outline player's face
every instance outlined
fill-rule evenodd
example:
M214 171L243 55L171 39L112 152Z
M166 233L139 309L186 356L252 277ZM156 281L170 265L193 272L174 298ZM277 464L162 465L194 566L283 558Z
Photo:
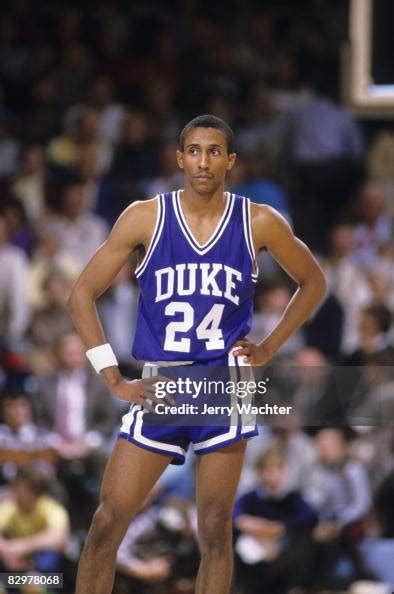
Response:
M194 128L186 135L183 151L177 151L177 158L179 167L184 170L185 178L185 186L190 185L197 194L210 194L216 191L224 182L227 172L231 170L235 162L236 157L235 153L228 154L226 138L220 130L212 128Z

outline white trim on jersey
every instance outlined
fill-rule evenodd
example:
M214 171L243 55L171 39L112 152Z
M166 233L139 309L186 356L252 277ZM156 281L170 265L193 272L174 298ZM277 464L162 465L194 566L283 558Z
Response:
M164 224L165 216L165 202L164 195L162 194L157 196L157 201L158 209L155 227L152 236L149 246L144 257L142 261L135 270L135 275L137 279L142 275L145 270L148 263L156 247L161 235Z
M202 442L192 444L193 451L199 452L198 451L233 439L237 436L238 427L235 425L231 425L228 432L208 439Z
M172 193L173 207L180 229L188 242L195 252L196 252L200 255L204 255L215 245L222 235L231 217L234 205L235 199L234 195L227 192L227 201L225 209L219 221L217 226L209 240L203 245L198 244L188 226L181 207L180 198L181 189Z
M251 227L250 202L250 198L244 198L242 207L243 217L243 227L246 245L253 265L256 271L251 273L252 282L257 282L258 278L258 267L255 250L254 249L253 239Z
M122 420L122 424L120 428L120 432L130 434L130 430L131 426L134 421L134 418L136 410L136 404L132 404L129 410L126 414L123 415Z
M236 405L238 401L238 396L234 393L231 399L231 405L234 406L234 412L231 418L231 425L228 432L208 439L202 442L192 443L193 451L199 451L230 440L235 438L238 435L239 429L238 423L241 419L241 429L240 433L243 435L254 432L256 428L256 424L250 426L251 416L255 419L255 415L239 414L236 410ZM243 358L235 358L233 352L236 348L230 351L228 355L228 363L232 381L237 382L237 368L240 369L240 378L249 381L253 381L253 374L251 366L249 363L244 362ZM247 369L242 370L242 366ZM244 374L245 378L242 378L242 374ZM244 422L249 423L244 425ZM251 400L249 396L249 402Z
M137 404L132 404L128 413L125 414L122 418L122 424L120 429L120 433L127 434L137 442L156 449L161 452L173 453L185 456L186 452L182 447L158 441L142 436L143 416L147 411ZM152 377L152 368L145 366L141 377ZM136 415L136 421L132 431L131 429L134 421Z
M179 454L185 457L186 451L179 446L174 445L164 442L157 441L146 437L142 435L143 416L146 411L145 409L141 409L137 414L136 421L133 434L134 439L138 442L150 447L155 448L162 450L164 449L168 452Z

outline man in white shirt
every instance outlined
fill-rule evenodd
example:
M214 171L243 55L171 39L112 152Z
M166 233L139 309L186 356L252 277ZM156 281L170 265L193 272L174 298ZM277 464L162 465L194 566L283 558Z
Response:
M8 243L8 234L7 221L0 211L0 336L5 339L11 348L17 347L19 342L22 338L28 326L30 317L30 310L27 299L27 292L28 262L23 252L20 248L13 246Z

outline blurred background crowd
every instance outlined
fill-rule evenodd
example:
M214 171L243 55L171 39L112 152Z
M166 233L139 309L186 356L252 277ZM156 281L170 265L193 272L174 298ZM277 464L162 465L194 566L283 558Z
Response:
M293 403L297 414L282 424L262 427L260 436L251 441L234 518L237 558L235 588L242 594L286 592L292 587L344 586L359 577L394 582L391 560L394 556L394 347L392 317L394 302L394 127L390 121L358 121L340 104L340 49L347 37L348 3L341 0L241 1L218 2L194 1L58 3L13 0L0 20L0 428L0 566L14 572L33 565L45 572L68 566L71 586L76 561L97 500L101 475L124 409L87 365L84 350L65 308L72 282L107 235L120 212L132 202L183 186L175 159L178 132L191 117L208 112L227 120L236 133L237 164L228 181L228 189L278 209L318 257L328 277L329 296L313 317L282 349L277 358L291 373L282 372L280 398ZM193 460L183 468L170 468L131 527L119 552L118 592L192 592L197 555L193 501ZM129 356L139 295L130 261L98 304L106 335L128 377L138 377L140 364ZM252 338L260 340L279 319L295 287L267 255L261 255Z

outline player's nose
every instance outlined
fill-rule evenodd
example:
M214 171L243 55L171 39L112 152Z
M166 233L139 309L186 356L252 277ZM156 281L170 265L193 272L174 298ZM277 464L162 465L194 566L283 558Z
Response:
M202 153L198 164L200 171L201 169L205 170L209 168L209 159L207 154L203 153Z

